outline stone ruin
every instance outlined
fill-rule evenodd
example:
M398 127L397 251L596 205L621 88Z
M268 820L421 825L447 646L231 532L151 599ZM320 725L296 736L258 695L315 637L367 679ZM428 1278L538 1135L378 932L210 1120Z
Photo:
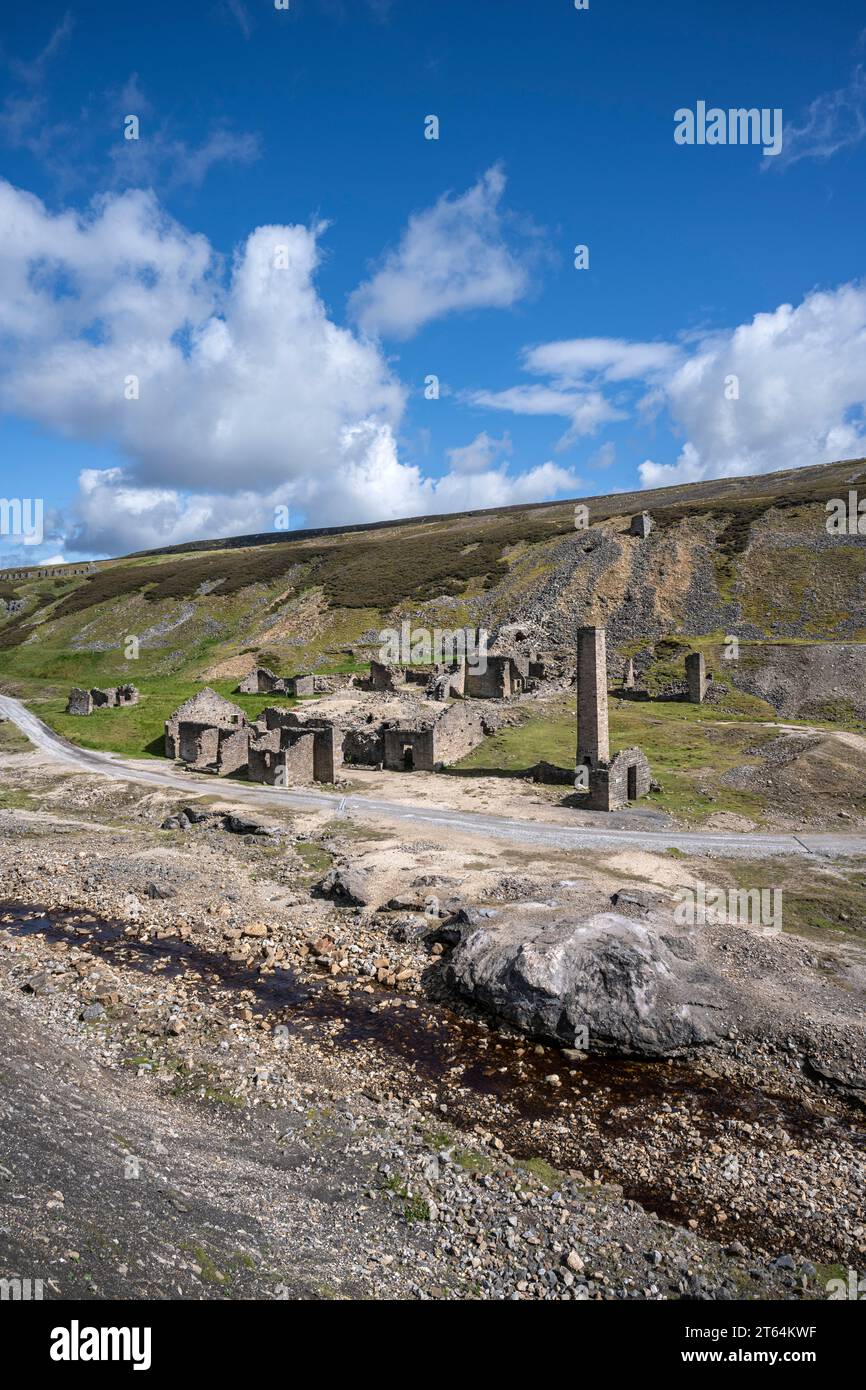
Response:
M65 712L72 715L89 716L97 709L123 707L137 705L140 699L140 693L133 684L125 684L120 686L104 689L97 688L87 689L75 687L71 690Z
M244 711L207 686L181 705L165 723L165 753L167 758L176 759L181 758L181 725L195 726L187 729L183 747L186 753L195 752L195 757L191 760L184 756L184 761L191 761L195 765L207 766L211 763L202 761L217 748L219 741L206 734L206 730L236 732L245 728L248 723Z
M435 771L447 764L457 762L481 742L484 736L484 727L481 715L464 703L454 703L440 714L431 717L422 715L417 720L386 723L383 727L383 768L394 771Z
M270 785L285 786L301 782L334 782L338 763L337 730L328 720L303 720L293 712L268 706L248 730L248 775L250 780Z
M591 810L610 811L626 808L630 802L648 794L651 788L652 777L647 758L637 746L623 750L611 759L609 741L606 640L605 628L580 627L577 634L577 770L586 769L589 796L581 803Z
M645 510L631 517L628 534L642 538L648 537L654 525L653 519L648 511Z
M486 671L476 671L470 665L466 665L465 692L468 697L480 699L507 699L522 694L528 686L530 675L530 659L512 651L512 653L488 654L486 658Z
M709 681L711 677L706 670L705 656L700 652L695 652L688 655L685 660L686 675L688 690L688 698L691 703L701 704L705 700Z
M331 715L309 707L303 711L266 707L255 721L248 721L243 711L208 688L181 706L166 723L166 756L183 761L191 770L212 772L221 777L245 771L250 780L274 786L316 781L334 783L339 768L345 764L393 770L435 770L448 763L457 761L481 742L487 731L481 713L464 702L456 702L439 711L424 708L404 695L398 698L396 719L385 710L370 712L353 708Z
M315 692L315 678L310 674L301 674L291 677L280 677L266 667L254 667L238 686L238 693L255 694L280 694L293 697L312 696Z

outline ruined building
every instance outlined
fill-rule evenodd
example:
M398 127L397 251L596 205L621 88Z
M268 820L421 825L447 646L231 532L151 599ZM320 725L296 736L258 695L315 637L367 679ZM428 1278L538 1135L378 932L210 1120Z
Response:
M218 747L219 740L204 734L209 729L236 732L245 728L247 721L244 711L207 686L181 705L165 723L165 753L168 758L175 759L182 757L180 729L181 724L196 726L197 732L192 728L188 729L186 736L185 750L190 753L194 748L194 740L199 739L201 743L200 750L193 761L197 765L204 765L201 760Z
M606 635L604 628L580 627L577 634L577 771L579 777L583 768L589 793L584 804L590 809L608 811L620 809L649 792L652 780L649 765L643 752L637 746L623 750L611 759L609 746Z
M343 764L398 770L435 770L460 759L485 738L486 729L482 714L463 700L440 708L401 696L390 702L378 702L374 710L353 706L326 713L315 705L290 710L269 706L253 721L246 720L243 711L208 688L180 707L166 723L166 755L184 761L191 770L212 772L220 776L246 771L250 780L280 786L314 782L333 783Z
M688 655L685 660L686 675L688 687L688 698L691 703L703 703L706 697L709 676L706 670L705 658L702 652L695 652Z
M395 771L435 771L447 764L457 762L481 742L484 736L482 716L464 703L455 703L438 715L430 716L423 715L412 721L404 720L386 723L383 728L383 767Z
M629 534L635 536L642 538L648 537L653 527L654 523L650 513L646 510L630 518Z
M268 706L249 729L248 775L250 780L272 785L283 786L314 781L330 783L335 782L336 768L341 760L338 748L338 732L330 721L313 719L303 721L293 712Z
M132 706L139 703L140 695L136 687L130 683L106 689L94 688L88 690L76 687L71 690L65 713L74 715L89 716L97 709Z
M467 664L465 679L465 695L471 698L484 699L499 699L510 698L524 692L529 679L529 659L516 653L487 655L485 669L481 670Z
M257 694L281 694L295 697L310 696L315 693L314 677L310 674L301 674L291 677L280 677L266 667L255 667L241 682L238 688L238 693Z

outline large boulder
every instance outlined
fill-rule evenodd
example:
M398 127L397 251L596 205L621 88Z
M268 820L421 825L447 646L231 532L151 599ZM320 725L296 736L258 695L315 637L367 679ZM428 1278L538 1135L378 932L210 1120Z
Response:
M693 1046L714 1042L730 1027L723 980L699 962L693 937L679 929L645 923L616 912L603 912L578 922L558 920L543 926L525 920L500 926L482 925L464 932L447 965L450 985L465 997L531 1035L596 1052L613 1052L626 1055L665 1056Z
M343 864L329 869L319 883L319 891L324 895L332 898L339 906L378 906L380 894L378 893L375 877L371 870L360 866Z

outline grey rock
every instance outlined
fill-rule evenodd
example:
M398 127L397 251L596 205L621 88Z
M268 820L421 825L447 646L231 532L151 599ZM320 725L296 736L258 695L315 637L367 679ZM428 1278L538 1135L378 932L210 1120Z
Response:
M278 827L233 813L225 816L223 820L223 826L228 832L244 835L264 836L278 839L281 833Z
M721 980L699 964L674 953L660 934L648 926L611 911L577 922L556 922L542 927L528 920L491 928L483 925L463 934L448 963L446 978L453 989L531 1035L572 1045L588 1030L588 1051L664 1057L685 1048L717 1041L729 1027Z
M31 977L23 983L23 991L37 995L43 995L50 994L55 992L54 985L48 972L43 971Z
M174 896L174 890L151 881L146 886L144 890L145 895L152 899L168 900Z
M363 869L350 866L339 867L335 866L328 871L320 882L319 889L322 894L332 897L343 905L366 906L374 902L375 892L372 875Z

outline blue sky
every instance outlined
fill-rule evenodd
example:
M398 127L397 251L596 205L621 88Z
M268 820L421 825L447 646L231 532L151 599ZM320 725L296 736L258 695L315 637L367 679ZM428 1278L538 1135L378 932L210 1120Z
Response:
M47 520L41 546L0 534L0 563L105 555L203 536L269 529L288 506L292 526L355 521L764 471L866 453L866 292L863 287L866 150L866 18L848 3L737 3L711 7L596 0L578 11L571 0L436 0L292 0L283 12L270 0L123 6L93 1L7 10L0 28L0 496L44 498ZM698 104L782 111L782 153L766 158L757 144L676 144L675 112ZM588 246L589 268L575 269L574 246ZM427 116L439 117L439 139L424 139ZM128 115L138 118L138 140L123 138ZM439 398L427 399L425 380L437 376Z

